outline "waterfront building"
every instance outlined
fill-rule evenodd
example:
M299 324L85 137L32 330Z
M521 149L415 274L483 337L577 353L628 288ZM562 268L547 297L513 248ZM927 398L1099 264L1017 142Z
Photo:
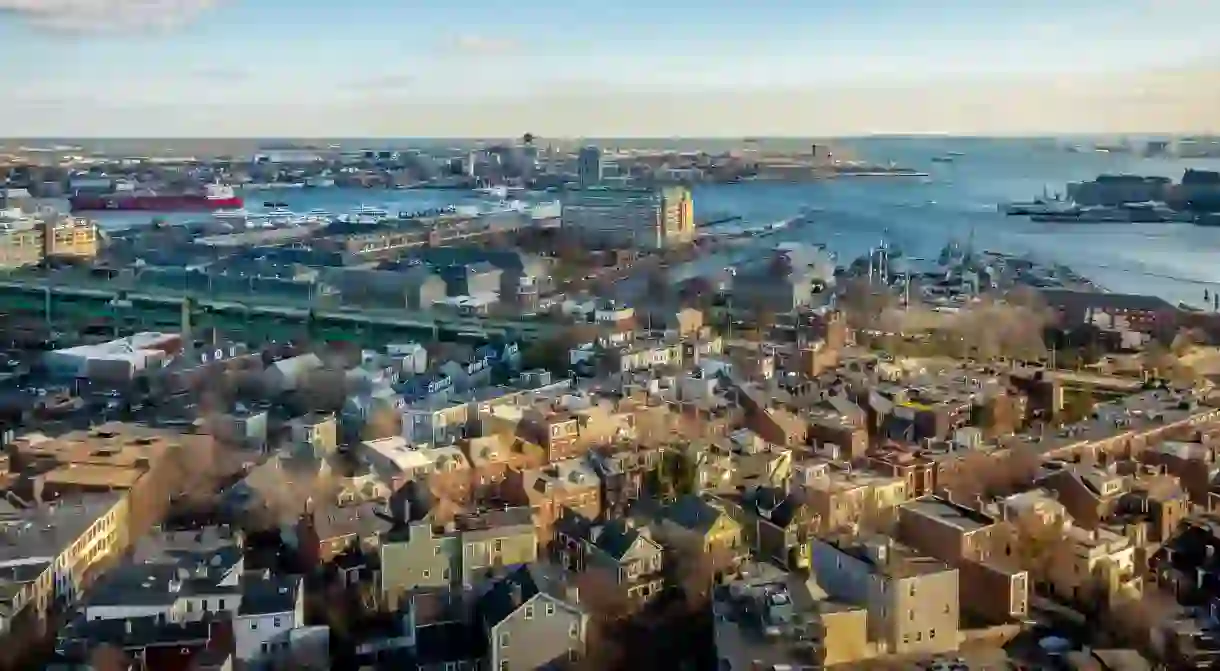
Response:
M98 234L96 225L88 220L61 214L50 210L43 210L31 215L18 208L0 209L0 268L18 268L37 264L50 257L94 258L98 249Z
M65 258L92 259L98 253L99 239L96 223L83 218L68 216L61 216L47 219L43 222L44 232L44 253L47 258Z
M668 187L661 190L615 190L594 188L570 193L564 203L561 216L563 228L592 245L618 246L646 248L664 248L693 242L695 235L693 198L689 190L683 187Z
M578 158L578 174L580 186L584 188L595 186L601 182L603 177L603 163L601 150L595 146L586 146L579 151Z
M44 249L44 234L36 219L26 215L19 209L0 210L0 268L11 269L37 264L43 259Z

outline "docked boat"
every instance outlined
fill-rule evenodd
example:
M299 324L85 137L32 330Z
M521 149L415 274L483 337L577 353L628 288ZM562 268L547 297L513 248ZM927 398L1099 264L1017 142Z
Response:
M246 208L238 208L236 209L219 209L213 212L212 217L219 220L245 220L251 217L251 213Z
M352 224L376 224L391 217L389 213L386 209L362 205L350 213L341 215L337 219L339 222Z
M384 218L389 216L388 211L384 209L370 206L361 205L352 213L356 216L371 217L379 217Z
M1103 206L1080 208L1074 211L1034 215L1030 217L1031 221L1040 223L1167 223L1174 220L1176 213L1165 208L1143 204L1130 204L1116 207Z
M117 191L106 194L89 194L79 193L68 199L72 211L133 211L180 212L230 210L243 208L244 200L236 195L232 187L220 184L208 184L200 191L165 191L145 190Z
M306 188L329 188L333 187L337 184L333 178L321 176L307 178L304 184Z
M1064 199L1059 193L1052 197L1044 193L1044 195L1031 201L1017 201L999 205L1000 212L1010 216L1072 215L1079 212L1080 208L1073 202Z
M947 155L938 156L932 157L931 161L935 163L952 163L956 160L954 156Z

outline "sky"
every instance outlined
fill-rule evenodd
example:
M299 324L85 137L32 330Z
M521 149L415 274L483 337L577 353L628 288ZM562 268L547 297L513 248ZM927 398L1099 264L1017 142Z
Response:
M998 134L1196 132L1220 131L1220 0L753 0L345 0L0 0L0 45L10 66L0 72L6 103L0 106L0 134L12 136L237 137L515 137L526 131L550 137L809 136L908 133Z

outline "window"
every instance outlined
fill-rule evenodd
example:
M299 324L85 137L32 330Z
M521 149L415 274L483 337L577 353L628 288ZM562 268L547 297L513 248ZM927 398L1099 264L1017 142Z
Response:
M915 614L913 609L908 609L908 619L913 622Z
M554 615L555 611L555 605L552 603L547 603L545 606L545 612L546 616L550 616Z
M258 629L258 624L257 620L252 620L250 623L250 631L254 631Z
M931 629L929 632L929 639L935 639L936 633L935 629Z
M510 666L508 660L502 660L499 665L499 671L510 671Z
M502 551L502 545L503 543L502 539L494 539L494 551L498 552Z
M580 634L579 622L572 622L569 626L569 637L573 639L578 639Z
M273 626L277 628L281 627L281 618L279 617L274 617L273 620Z
M426 569L422 571L422 576L425 580L430 578L430 570Z
M223 598L219 598L221 599L218 599L218 607L217 605L218 610L224 610L225 608L225 601Z
M524 618L528 620L529 619L533 619L534 615L534 607L531 605L525 607L524 612Z
M509 644L509 634L506 632L499 634L499 647L507 647Z
M434 556L440 556L442 551L442 549L440 545L436 545L435 547L434 545Z
M442 570L442 580L446 581L450 580L450 570L447 568L443 569Z

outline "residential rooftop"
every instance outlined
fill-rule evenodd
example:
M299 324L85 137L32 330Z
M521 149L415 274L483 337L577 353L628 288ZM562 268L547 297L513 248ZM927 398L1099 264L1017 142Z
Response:
M53 560L79 539L83 533L102 516L110 512L122 499L124 494L120 492L100 492L71 496L27 507L16 505L11 496L0 501L0 563L46 558Z
M957 504L943 498L934 496L926 496L904 503L902 507L926 517L934 519L967 533L988 527L994 524L995 520L990 516L965 506Z

